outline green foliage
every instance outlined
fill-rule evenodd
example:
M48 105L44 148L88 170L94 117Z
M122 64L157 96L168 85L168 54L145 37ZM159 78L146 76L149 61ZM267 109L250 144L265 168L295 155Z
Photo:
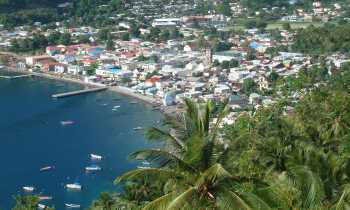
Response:
M307 28L302 30L295 36L295 40L293 45L293 49L304 53L315 54L331 53L337 51L345 53L350 51L350 41L348 37L350 37L350 24L345 24L343 25L330 25L322 27L315 27L311 26Z
M39 199L37 196L16 196L15 198L16 202L15 206L11 209L14 210L36 210L38 209ZM54 210L54 208L47 207L44 209L50 210Z
M257 83L251 78L246 78L248 79L244 79L243 83L243 87L242 88L243 92L247 95L251 95L250 94L257 91L257 87L258 87Z
M231 49L231 48L233 45L232 43L222 42L219 42L215 43L215 44L213 48L213 50L217 52L221 51L225 51Z
M35 22L48 23L57 20L58 16L57 12L55 9L45 8L37 8L39 9L34 9L22 10L18 11L8 14L0 14L0 24L6 25L4 26L6 27L12 27L25 24L32 24Z
M110 38L106 41L106 50L112 51L115 50L115 45L114 41Z
M221 63L221 67L224 69L234 68L239 66L239 62L236 60L232 59L231 61L224 61Z

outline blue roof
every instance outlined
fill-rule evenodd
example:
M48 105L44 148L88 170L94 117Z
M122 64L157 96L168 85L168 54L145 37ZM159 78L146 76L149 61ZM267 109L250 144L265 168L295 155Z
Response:
M254 49L256 49L262 46L260 44L256 42L252 42L252 44L251 42L249 46Z

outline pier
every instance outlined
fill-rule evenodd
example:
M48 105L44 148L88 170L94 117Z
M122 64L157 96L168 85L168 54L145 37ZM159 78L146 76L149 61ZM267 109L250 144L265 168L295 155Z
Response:
M14 79L19 78L30 77L34 75L32 74L26 74L24 75L10 76L4 76L0 75L0 78L7 79Z
M64 93L61 93L52 95L53 98L62 98L72 96L84 94L89 93L103 91L109 89L106 87L99 87L97 88L93 88L81 90L68 92Z

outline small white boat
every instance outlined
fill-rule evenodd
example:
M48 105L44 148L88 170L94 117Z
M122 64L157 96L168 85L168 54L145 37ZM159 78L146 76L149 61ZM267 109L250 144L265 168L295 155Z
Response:
M103 157L99 155L94 154L90 154L90 158L93 160L101 160Z
M50 196L40 196L38 197L40 201L48 200L52 200L54 198Z
M69 121L61 121L61 125L66 126L66 125L70 125L74 124L74 121L67 120Z
M142 164L145 165L150 165L151 163L147 161L143 161Z
M102 168L96 165L93 165L85 167L85 170L88 171L98 171L102 170Z
M122 106L116 105L118 106L114 106L113 109L117 109L121 107Z
M143 127L139 127L141 126L133 128L134 131L143 130Z
M40 209L46 209L46 205L40 204L39 202L38 207Z
M148 169L152 167L149 166L137 166L138 169Z
M41 172L46 171L48 171L54 168L54 166L48 166L40 168L40 170Z
M66 188L68 189L75 190L81 190L82 188L82 186L81 185L77 183L72 183L74 184L66 184Z
M82 207L78 204L70 204L67 203L64 205L68 208L79 208Z
M33 192L35 189L35 187L29 186L24 186L23 189L24 191L29 192Z

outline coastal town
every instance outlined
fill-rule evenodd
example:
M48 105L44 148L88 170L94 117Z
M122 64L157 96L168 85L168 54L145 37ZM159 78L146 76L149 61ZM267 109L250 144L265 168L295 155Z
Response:
M51 209L57 208L78 209L88 207L92 210L129 209L133 210L196 209L346 209L350 204L349 146L348 141L350 122L350 6L346 0L270 0L266 1L252 0L72 0L0 1L0 82L7 91L18 85L18 92L6 94L9 113L0 124L7 147L28 149L28 171L32 171L32 176L55 178L54 183L44 180L23 179L14 186L7 186L7 193L18 193L14 210ZM37 90L44 89L38 96L44 105L38 107L35 100L25 106L30 107L25 119L7 120L8 116L28 110L12 110L11 100L18 104L22 103L20 99L28 85L29 93L34 97ZM35 149L12 143L27 138L27 131L39 146L33 143ZM16 167L8 167L7 178L18 172ZM80 94L90 94L83 102L78 102ZM136 139L149 140L150 144L141 145ZM50 155L53 144L59 152ZM57 100L71 95L73 100ZM125 152L131 153L130 160L125 158ZM142 146L147 149L135 151ZM53 185L56 190L49 191Z
M281 91L282 87L275 87L272 92L272 83L279 77L289 77L295 75L302 69L309 69L320 64L314 63L311 56L303 53L290 51L296 31L291 29L291 24L296 21L301 21L308 25L313 24L312 20L318 18L321 24L342 15L342 6L337 3L329 7L322 7L321 2L315 1L311 13L307 13L300 9L296 9L296 15L281 17L281 25L270 31L255 25L231 34L230 28L231 18L220 14L182 16L176 15L179 7L188 9L189 4L179 5L171 5L164 9L169 12L167 17L161 17L155 9L152 14L152 5L134 4L129 11L147 15L150 20L150 27L137 29L137 36L133 36L130 31L134 30L133 20L121 19L117 25L109 30L105 36L109 36L105 42L100 39L105 32L101 29L85 26L72 28L66 27L60 22L56 22L55 27L47 30L39 21L30 26L23 26L15 27L12 32L3 28L0 32L0 46L5 49L10 48L20 40L32 38L38 34L47 37L55 33L64 33L69 34L70 43L45 46L44 52L33 55L24 55L21 60L15 60L9 63L18 70L41 73L55 77L90 84L107 86L114 90L146 100L156 106L168 107L174 112L182 107L184 98L189 98L201 101L213 100L218 102L228 98L232 113L225 121L232 124L239 112L273 104L284 97L291 97L297 100L302 94L296 91L286 94ZM338 53L325 58L330 73L340 68L350 60L346 55ZM230 7L233 17L238 16L247 9L235 3L231 3ZM141 38L156 34L165 38L152 41ZM86 36L86 42L79 44L78 37ZM57 5L59 7L70 7L69 3ZM216 37L214 42L209 42L212 36ZM270 13L279 8L272 8Z

